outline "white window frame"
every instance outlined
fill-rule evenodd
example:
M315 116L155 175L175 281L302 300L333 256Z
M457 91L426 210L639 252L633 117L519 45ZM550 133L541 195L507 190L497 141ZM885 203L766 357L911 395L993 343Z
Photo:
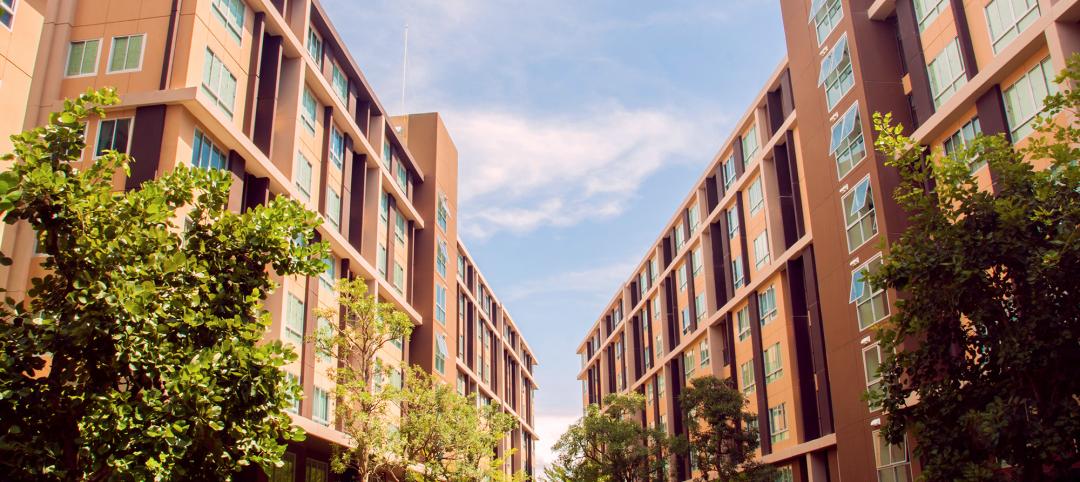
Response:
M447 232L448 228L448 221L450 217L450 214L448 206L448 197L440 190L438 194L437 217L437 224L443 232Z
M872 431L872 436L874 443L875 464L877 469L878 481L882 480L882 471L890 471L894 474L887 480L912 480L910 472L910 459L907 449L906 438L898 445L888 444L881 435L880 430ZM892 460L892 454L889 454L889 460L883 463L882 451L884 445L891 447L899 447L903 454L903 460ZM903 470L904 474L902 479L897 477L896 470Z
M789 429L786 417L786 403L780 403L779 405L769 408L769 415L770 437L772 443L776 443L785 440L789 437ZM783 423L782 427L776 422L777 415Z
M283 329L285 334L284 340L299 345L303 343L305 325L306 323L306 308L305 301L289 292L286 297L286 312L285 321ZM294 320L290 317L294 306L299 308L299 332L292 324Z
M824 87L826 95L827 110L832 111L854 86L854 72L846 33L837 40L837 41L823 59L820 66L818 83L819 87Z
M197 168L210 169L228 169L229 165L228 154L216 144L212 141L206 133L198 128L195 128L193 132L192 155L192 166ZM211 165L202 166L202 149L208 150L211 156L210 163L215 155L223 161L223 165L219 167ZM196 141L199 141L199 145L196 145Z
M710 361L710 352L709 348L708 339L700 341L698 350L699 352L699 365L704 366Z
M331 87L335 94L347 109L349 102L349 97L350 81L344 71L337 62L332 62ZM344 85L339 85L339 79L344 81ZM340 90L343 86L344 92Z
M771 258L768 239L768 231L765 230L756 238L753 243L755 259L755 269L761 270L763 265L767 265L770 261Z
M12 4L9 6L0 1L0 13L8 13L10 16L10 25L6 23L0 22L0 25L2 25L10 31L12 31L14 24L16 15L16 11L18 7L18 0L12 0Z
M984 12L987 24L987 32L990 37L995 54L1005 47L1022 32L1032 25L1041 14L1038 0L1019 0L1032 3L1019 13L1015 8L1016 0L992 0L985 5ZM1002 22L1000 32L996 32L992 21L995 17ZM995 11L999 14L1008 14L1011 18L1006 19L1003 15L995 15Z
M226 28L237 43L242 43L242 34L246 17L247 5L241 0L213 0L211 4L211 9L215 16ZM232 6L238 4L241 9L239 12L240 16L238 19L231 16L235 11ZM234 4L232 5L222 5L226 3Z
M1015 143L1031 134L1033 130L1032 124L1035 118L1045 109L1043 103L1045 95L1040 98L1041 92L1036 92L1034 81L1041 81L1047 95L1057 92L1057 87L1054 82L1055 74L1050 56L1047 56L1026 72L1011 85L1002 91L1002 95L1012 140ZM1013 100L1018 96L1030 95L1033 111L1029 113L1017 112ZM1023 115L1023 119L1016 118Z
M324 51L324 44L322 36L319 34L313 26L309 25L305 45L306 54L312 59L317 66L321 69L323 65ZM318 53L312 51L313 44Z
M345 134L335 126L337 125L331 125L330 136L330 142L328 152L328 157L333 165L340 170L343 169L346 147ZM339 139L340 141L336 150L335 148L335 142Z
M814 28L819 47L824 44L826 40L843 18L843 9L841 0L813 0L810 9L810 17L809 21L814 24Z
M760 147L760 140L757 131L756 118L755 116L754 121L743 136L741 136L741 140L743 155L746 165L752 165L752 160L757 153Z
M914 0L914 7L916 18L920 32L922 32L928 25L934 21L937 17L948 5L947 0Z
M316 386L313 391L312 420L323 425L329 425L331 417L330 410L330 395L328 391ZM321 411L325 412L321 418L318 413ZM320 401L320 395L322 396Z
M746 285L744 269L742 263L742 257L741 255L731 260L733 285L736 290Z
M122 153L130 153L130 148L132 140L131 135L133 131L134 123L134 117L119 117L117 118L113 118L99 119L94 142L92 149L92 158L95 159L102 157L99 153L102 132L104 124L109 122L116 123L124 120L128 121L127 132L127 142ZM116 131L114 127L113 136L113 142L115 140Z
M446 363L446 358L449 352L446 342L446 336L441 333L437 333L436 338L436 350L433 368L440 373L445 373L446 369L445 365Z
M146 39L147 35L144 32L139 34L123 35L112 37L110 43L110 51L106 69L106 74L128 73L141 71L147 45L146 44ZM112 64L115 52L116 41L119 39L125 38L129 39L128 46L130 43L130 38L141 37L142 39L140 45L139 60L137 66L134 68L129 68L118 70L112 70Z
M316 129L316 120L318 114L319 102L317 98L309 88L305 86L301 95L300 112L300 116L301 122L305 128L310 134L314 134ZM314 105L311 112L308 112L309 99Z
M738 173L735 167L735 162L736 162L734 154L731 154L726 161L725 160L722 164L723 183L725 190L729 189L735 182L738 176Z
M88 77L97 75L102 51L103 42L104 38L97 38L72 41L68 43L68 51L66 57L64 76L66 78L73 78ZM89 72L85 72L76 74L69 74L69 70L71 62L71 56L74 50L75 44L86 44L92 42L97 42L97 50L94 56L93 70ZM85 60L85 45L81 59L80 66L84 64ZM2 2L0 2L0 8L2 8Z
M745 306L736 312L736 321L737 333L739 341L747 340L751 335L751 329L749 317L749 306Z
M959 128L943 142L942 148L946 155L950 156L954 156L965 149L969 148L971 144L982 132L979 116L975 115L967 122ZM987 162L977 158L967 159L968 165L972 176Z
M873 187L869 175L865 175L859 182L842 197L841 207L846 229L846 237L850 254L877 236L879 232L876 216L876 206L873 199ZM872 224L872 233L864 238L856 245L852 245L852 229L861 227L868 218ZM850 213L859 203L853 200L849 207L847 200L858 195L860 187L866 184L865 196L858 211L860 215L853 221L848 220ZM864 212L866 205L870 208Z
M831 128L830 151L837 165L838 179L842 179L848 174L866 158L866 150L864 133L859 105L857 100ZM857 159L854 155L859 152Z
M210 72L204 72L200 85L201 90L211 97L217 106L218 106L232 118L237 98L236 92L238 85L236 75L225 65L224 60L208 47L206 51L206 61L203 69L209 68ZM231 92L227 91L226 78L231 79ZM216 85L213 84L215 69L217 72Z
M764 194L761 176L758 176L750 185L747 190L748 203L750 204L750 215L753 216L762 209L764 202Z
M337 259L331 254L322 259L327 268L319 274L320 285L325 289L329 291L333 291L336 275Z
M446 323L446 305L447 289L441 282L436 282L435 313L435 318L440 324L445 325Z
M927 69L931 91L935 107L939 107L967 82L966 67L960 50L958 38L954 37L952 41L944 47L942 51L927 65Z
M332 186L328 185L327 188L326 217L330 224L336 228L340 229L341 223L342 197ZM336 203L334 200L336 197Z
M759 325L764 326L777 317L778 311L775 286L774 284L758 294L757 300L759 308Z
M310 200L310 195L313 173L313 164L304 156L302 152L297 151L296 164L296 171L294 177L294 184L305 201ZM301 174L305 172L305 165L306 167L306 185L301 185L302 178Z
M863 279L863 274L872 264L883 262L883 254L879 253L852 271L849 295L849 304L854 304L860 331L865 331L891 315L887 291L883 289L873 291L873 287ZM881 296L881 303L885 311L879 316L875 312L875 318L867 323L862 320L860 308L865 304L870 303L873 309L874 298Z
M756 390L756 383L753 362L754 361L750 360L740 364L740 375L742 379L742 391L744 395L748 395Z
M699 246L691 251L691 257L692 275L696 276L700 273L703 268L703 250L701 246Z
M447 277L447 273L449 258L448 246L446 241L439 236L436 236L437 240L436 265L437 271L445 280Z
M880 367L883 360L880 343L875 343L862 350L862 354L863 370L866 383L867 392L872 392L879 389L883 382L883 378L880 373ZM878 369L873 375L867 362L867 355L875 352L877 360ZM870 411L876 411L882 408L880 405L875 405L871 402L869 406Z
M701 319L707 314L706 311L704 293L699 293L695 295L694 301L695 315L695 320L700 322Z
M738 206L736 205L725 211L725 215L727 216L728 226L728 235L729 239L734 239L738 234L740 226L738 212Z
M783 372L782 353L780 343L776 343L765 349L762 354L765 371L765 379L766 385L777 380L783 376Z

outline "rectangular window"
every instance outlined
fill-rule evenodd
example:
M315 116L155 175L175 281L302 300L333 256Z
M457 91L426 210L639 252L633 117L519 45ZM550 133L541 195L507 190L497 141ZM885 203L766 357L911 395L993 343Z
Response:
M329 291L333 291L336 277L336 261L332 254L322 259L325 266L324 271L319 275L320 285L325 289Z
M0 0L0 23L10 29L12 28L14 18L15 0Z
M682 308L680 311L680 316L682 328L682 333L685 334L690 333L691 325L689 313L689 308Z
M864 372L868 393L876 393L881 389L882 379L880 372L880 367L882 360L880 345L875 343L875 344L863 350ZM881 408L880 404L870 403L870 410L877 410Z
M681 265L676 270L676 274L680 292L685 290L687 286L687 278L685 270L685 265Z
M317 330L320 337L326 337L333 336L333 327L331 321L320 316L317 321ZM326 363L331 361L333 354L330 350L324 349L328 347L319 347L316 354L318 361L322 363Z
M770 432L770 437L773 444L787 439L789 435L787 426L785 404L781 403L779 406L769 408Z
M349 101L349 80L339 65L335 63L332 70L332 89L346 107L348 107Z
M447 196L440 191L438 195L437 216L437 224L443 232L447 232L447 226L449 215L448 203Z
M775 289L775 285L771 285L764 291L758 294L758 300L760 314L759 321L761 326L765 326L769 322L776 318L777 312Z
M445 325L446 321L446 303L447 289L440 283L436 283L435 317L439 323Z
M927 67L935 107L938 107L950 98L967 80L965 69L959 48L958 39L954 38L942 51L938 56L931 61Z
M976 137L982 133L978 117L974 117L944 141L943 146L946 155L952 156L956 156L969 147ZM972 175L986 162L973 158L967 159Z
M780 345L781 344L777 343L772 346L764 350L763 354L765 373L765 379L767 384L779 379L782 375L782 363Z
M998 52L1007 45L1021 32L1027 29L1039 17L1040 12L1037 0L994 0L986 4L985 11L990 36L993 44L994 53Z
M746 133L741 139L744 160L747 160L748 165L759 149L759 142L756 127L756 125L752 125Z
M827 37L832 32L843 16L842 2L839 0L813 0L810 10L810 17L815 26L815 30L817 37L818 45L822 45Z
M227 169L228 165L227 158L224 152L211 142L209 138L198 129L195 129L193 137L193 143L192 166L205 169Z
M914 0L915 11L920 31L924 30L936 17L939 13L943 11L947 5L946 0Z
M336 228L340 228L342 201L341 196L332 187L328 186L327 188L326 217L331 225Z
M377 261L377 268L381 276L385 279L387 275L387 249L381 242L378 246Z
M701 366L705 366L709 362L710 356L709 346L707 340L702 340L699 344L699 357Z
M697 364L696 363L695 356L692 349L684 353L684 372L685 380L690 380L694 373Z
M728 231L729 239L733 239L738 233L739 229L739 218L737 210L737 206L733 206L733 207L727 210L726 213L728 224Z
M691 233L695 231L700 221L700 216L699 209L695 199L695 204L691 206L688 210L689 230Z
M648 287L648 280L646 272L642 270L638 277L638 282L639 296L644 297L647 291Z
M685 237L684 224L680 223L674 227L674 236L675 250L676 252L680 251L685 242Z
M745 396L754 392L756 387L753 364L752 360L741 364L740 368L742 380L742 390Z
M736 315L738 334L739 340L742 341L750 337L751 333L750 330L749 311L749 307L744 307L736 313Z
M243 29L246 7L242 0L213 0L211 9L217 19L226 27L230 34L237 43L241 43L241 33Z
M907 454L906 439L897 445L889 444L879 431L873 431L873 436L878 479L880 481L891 481L906 482L911 480L909 463Z
M664 377L662 369L657 376L657 388L659 396L665 394L665 384Z
M345 138L342 132L335 127L337 126L331 126L330 134L329 155L329 159L336 168L340 170L343 168L343 163L345 155Z
M1046 96L1057 91L1056 85L1053 83L1054 75L1050 57L1047 57L1021 77L1003 92L1004 104L1013 142L1016 142L1030 134L1033 130L1033 122L1035 118L1043 109L1043 102Z
M379 215L381 223L387 223L389 218L389 195L385 192L380 192L380 208Z
M323 64L323 43L321 38L314 28L310 27L308 28L307 45L308 52L317 65L321 68Z
M873 237L878 231L871 185L869 177L865 177L843 199L843 206L845 218L849 252L853 251Z
M445 335L440 333L441 334L437 334L436 340L435 369L440 373L445 373L445 365L448 352Z
M694 300L695 314L695 320L700 322L702 318L706 315L706 309L705 302L704 293L696 295Z
M237 83L236 77L229 71L220 58L207 48L205 58L202 83L202 90L211 97L222 110L231 117L234 109Z
M759 270L770 261L770 252L768 242L767 230L761 233L753 242L755 259L755 268Z
M881 289L874 289L865 276L875 273L883 264L882 258L878 255L852 273L849 303L855 303L860 330L865 330L889 315L889 309L885 291Z
M285 334L285 339L298 345L303 344L305 317L306 316L304 302L291 293L287 295Z
M736 178L735 159L733 153L722 165L723 177L723 182L725 190L730 189Z
M776 477L775 482L794 482L793 467L789 465L779 468Z
M295 482L295 454L286 451L282 460L283 464L279 467L273 467L269 476L269 482Z
M315 386L314 391L312 414L312 420L324 425L329 425L329 394L325 390Z
M446 241L437 236L437 243L436 264L437 270L441 276L445 279L447 275L448 254L448 250Z
M659 274L659 268L658 259L655 257L650 260L650 285L654 284Z
M301 406L301 397L294 397L290 396L289 399L290 405L285 410L292 413L299 413ZM289 385L300 385L300 377L292 373L286 372L286 378Z
M403 193L408 194L408 186L409 178L408 171L404 164L400 160L397 164L397 173L396 177L398 184L401 189Z
M403 215L399 212L397 212L395 218L395 239L397 243L404 247L405 238L406 230L406 221Z
M67 64L65 74L68 77L76 77L96 74L97 65L100 45L100 39L71 42L69 48Z
M296 172L294 176L296 186L301 196L305 201L310 199L310 191L312 180L312 164L299 152L297 153Z
M97 139L94 158L99 157L105 154L105 151L112 150L122 153L127 153L129 149L131 128L132 124L130 118L125 118L121 119L109 119L100 121L97 135Z
M383 153L382 157L385 165L389 169L391 164L392 154L392 148L389 141L384 141L383 148Z
M745 281L741 256L731 261L732 269L732 275L734 288L737 289L743 287L745 283Z
M830 152L837 164L838 177L842 179L856 165L865 158L866 150L858 101L847 110L841 119L832 125L831 132Z
M399 293L402 293L404 288L404 272L403 268L400 264L395 261L394 264L394 278L393 282L394 286Z
M761 177L757 177L749 187L748 192L748 199L750 206L750 215L753 216L763 207L763 195Z
M839 101L851 88L854 84L853 70L847 43L846 35L840 38L821 63L818 85L824 87L826 91L827 106L830 111L836 106Z
M141 69L143 46L145 35L137 35L114 37L113 36L109 62L108 73L116 73L137 71Z
M301 108L301 122L309 133L314 134L315 132L316 118L318 106L318 103L313 93L306 86L303 92Z

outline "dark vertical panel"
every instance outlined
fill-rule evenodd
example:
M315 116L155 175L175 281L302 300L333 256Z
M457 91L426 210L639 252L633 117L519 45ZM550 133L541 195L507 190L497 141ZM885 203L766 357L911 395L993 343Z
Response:
M320 213L327 213L327 190L329 163L329 148L331 133L331 129L333 125L333 106L326 106L324 109L324 114L322 138L322 144L320 147L320 158L318 164L319 179L318 186L318 208Z
M784 120L794 111L794 105L793 92L791 82L791 75L789 69L785 69L780 79L781 89L781 106Z
M960 50L964 65L966 76L968 80L973 79L978 72L978 68L969 27L967 21L963 0L949 0L949 2L953 15Z
M786 134L785 139L785 147L787 150L787 158L791 174L791 186L792 202L795 219L795 224L797 237L800 238L805 234L805 224L803 212L801 189L800 181L801 177L798 171L798 155L795 146L796 146L794 132L789 130Z
M738 193L736 199L737 212L739 220L739 225L738 229L739 241L741 249L739 260L743 266L743 271L744 285L748 285L751 280L750 276L748 250L747 246L746 225L746 217L744 211L744 205L741 193Z
M710 234L713 265L711 271L713 278L714 294L717 308L722 307L732 296L730 289L730 284L726 275L729 261L726 214L722 213L718 220L710 225Z
M245 97L242 130L252 139L254 132L254 110L257 104L254 100L256 96L259 82L260 64L262 57L262 51L264 44L263 39L265 27L265 12L256 12L254 19L254 24L252 32L252 44L248 69L249 74L245 92Z
M790 248L798 239L793 201L793 196L791 190L794 176L788 156L787 146L783 145L773 147L774 157L774 168L777 181L778 193L781 218L782 236L785 248Z
M261 205L266 205L269 201L269 179L264 177L256 177L249 175L245 183L244 198L244 206L245 210L251 209Z
M908 70L912 88L912 102L915 112L914 124L913 129L917 127L934 112L934 107L922 44L913 2L899 0L896 4L896 13L902 49L906 56L905 63L909 68Z
M766 112L769 128L768 137L770 137L778 131L785 118L782 106L782 87L778 87L768 92L766 96Z
M170 11L169 23L163 55L162 69L160 74L159 89L164 90L168 88L171 77L172 67L175 55L176 30L178 29L179 17L179 0L172 0Z
M707 208L707 214L712 213L718 204L719 200L719 187L717 181L717 177L714 175L706 178L704 186Z
M350 136L345 136L345 143L341 177L342 188L341 189L340 232L349 240L351 232L350 224L352 209L353 190L357 188L353 181L353 175L354 165L357 156L352 149L352 140ZM363 192L363 186L360 186L358 191ZM356 209L361 209L361 206L356 206ZM357 251L360 251L359 247L356 247Z
M152 105L137 108L135 116L131 142L130 154L132 158L131 171L125 182L125 189L130 190L139 187L143 182L153 179L156 175L159 166L166 111L166 105Z
M264 35L262 42L258 87L255 101L256 103L252 139L263 153L269 155L271 151L279 87L282 50L282 38L277 36Z
M362 251L363 228L364 222L364 201L366 194L365 190L367 185L366 176L367 171L365 155L353 152L351 156L352 160L350 164L351 170L349 177L352 188L347 199L343 202L348 204L348 229L347 234L350 244L361 253ZM376 205L376 210L380 208Z
M820 436L820 427L817 422L818 410L814 382L812 352L810 348L810 323L807 306L803 258L787 261L787 274L783 277L784 291L790 295L785 298L785 307L787 312L791 314L794 338L794 366L799 397L801 418L800 424L803 428L799 442L815 439Z
M979 97L976 102L976 107L981 131L987 135L1002 135L1011 143L1011 133L1008 123L1000 85L994 84L992 88ZM988 167L991 183L991 190L997 192L998 175L993 168Z
M758 410L757 416L761 442L760 447L763 456L772 453L769 418L769 409L764 369L763 344L760 320L760 311L757 292L751 292L748 296L749 317L753 355L752 363L754 370L755 386L755 393Z
M230 150L228 156L228 168L232 179L232 183L230 189L228 204L228 209L233 212L238 213L242 212L244 205L244 195L246 172L246 160L235 151Z
M825 346L824 334L817 282L816 267L812 245L802 254L805 285L806 300L809 323L809 335L816 383L819 431L821 435L829 434L834 432L831 400L831 393Z
M742 176L745 171L745 161L742 143L742 136L740 136L735 138L733 146L734 159L735 165L736 179Z

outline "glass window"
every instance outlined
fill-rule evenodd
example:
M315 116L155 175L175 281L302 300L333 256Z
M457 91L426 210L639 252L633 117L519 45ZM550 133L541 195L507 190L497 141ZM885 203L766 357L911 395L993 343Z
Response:
M437 270L442 277L446 279L447 273L446 275L448 260L448 250L446 241L437 236L437 243L436 264Z
M211 9L217 19L224 24L233 38L237 43L241 43L241 33L243 29L246 7L242 0L213 0Z
M317 321L317 329L320 337L328 337L333 335L333 326L331 321L320 316ZM326 363L332 360L333 354L330 350L324 349L327 347L320 347L317 351L316 355L319 362Z
M704 293L696 295L694 300L695 312L695 320L700 321L706 314L707 308L706 310L705 302Z
M330 134L329 157L334 166L340 170L343 168L343 162L345 155L345 139L343 133L334 126L331 126Z
M108 71L110 73L137 71L141 69L142 56L143 46L145 35L138 35L113 37Z
M873 237L878 231L871 185L869 177L866 177L855 186L843 199L843 204L846 226L849 252L853 251Z
M1039 17L1040 12L1037 0L992 0L984 7L990 35L995 53L999 51L1007 45L1021 32L1030 26Z
M1033 130L1032 124L1035 118L1043 109L1043 102L1046 96L1057 91L1056 84L1053 83L1054 75L1050 57L1047 57L1021 77L1003 92L1004 102L1008 121L1012 135L1012 140L1016 142L1030 134Z
M383 153L382 157L385 165L389 168L391 163L392 155L392 149L389 141L384 141L383 148Z
M843 17L842 1L838 0L813 0L810 10L811 21L814 23L818 44L821 45Z
M968 147L976 137L982 133L978 117L974 117L944 141L943 147L946 155L955 156ZM982 166L986 163L978 159L968 159L969 166L973 174Z
M399 212L396 213L395 220L395 238L397 243L402 245L402 248L404 245L406 229L406 221L403 215Z
M123 119L108 119L100 121L97 135L97 139L94 157L98 157L104 154L108 150L114 150L120 153L127 153L129 148L131 128L131 118L125 118Z
M957 39L955 37L927 67L935 107L939 106L949 99L953 93L966 83L967 78Z
M315 130L318 103L313 93L305 86L303 94L301 108L301 122L309 133L314 134Z
M914 0L915 11L920 31L924 30L948 4L946 0Z
M787 439L789 434L787 425L785 404L781 402L778 406L769 408L770 432L771 441L774 443Z
M744 286L745 282L741 257L740 255L731 261L732 267L732 275L734 288L736 289L740 288Z
M701 247L699 246L691 252L692 272L694 276L700 273L703 267L703 252Z
M404 286L404 272L403 268L399 263L395 261L394 264L394 278L393 282L394 286L399 293L403 292Z
M756 125L752 125L746 133L741 139L743 151L743 156L749 165L759 148L759 141L756 128Z
M733 206L733 207L727 210L726 212L728 224L728 229L729 239L733 239L738 233L739 229L739 218L737 210L737 206Z
M700 221L700 216L699 209L695 199L695 204L692 205L688 210L689 230L691 233L695 231Z
M689 333L691 326L689 312L689 308L682 308L680 311L680 316L682 327L682 333L685 334Z
M438 322L445 325L446 319L446 303L447 289L440 283L436 283L435 317Z
M882 378L880 374L880 367L882 360L880 345L875 343L875 344L863 350L864 372L868 392L873 393L877 393L881 388L882 382ZM877 410L881 408L880 404L870 403L870 410Z
M740 366L743 390L744 396L754 392L756 387L753 364L752 360L742 363Z
M849 91L854 84L853 70L847 44L846 34L838 40L836 44L824 58L821 64L818 84L825 87L828 110L832 110L843 96Z
M336 228L340 228L342 201L341 196L332 187L328 186L327 188L326 217L331 225Z
M295 482L295 454L290 452L286 452L283 457L282 462L282 466L278 467L272 467L269 477L269 482Z
M697 362L696 364L695 356L692 349L691 349L684 353L684 374L686 380L690 380L692 377L696 368Z
M839 178L843 178L856 165L865 157L866 151L860 112L857 101L845 112L844 116L832 126L831 133L830 152L836 160Z
M437 224L445 233L447 230L447 224L449 216L449 213L447 196L440 191L438 195L437 216Z
M236 78L225 66L221 59L207 48L205 55L205 59L202 84L202 91L209 95L220 108L231 117L233 113L237 83Z
M401 189L403 193L408 193L408 186L409 176L408 171L404 164L400 160L397 164L397 173L396 177L398 184Z
M638 282L639 296L643 297L646 293L649 286L648 281L647 273L643 270L638 277Z
M226 156L223 151L213 144L211 140L204 134L199 129L195 129L193 137L193 143L192 166L207 169L224 169L228 168L228 161Z
M680 223L675 226L674 231L674 235L675 251L680 251L685 242L685 234L684 227L683 223Z
M320 284L324 289L333 291L336 277L336 268L337 262L333 255L330 255L322 259L325 266L324 271L319 276Z
M662 369L657 376L657 380L658 394L663 395L665 392L665 384L664 377Z
M878 478L879 482L909 482L911 478L907 453L906 440L897 445L889 444L879 431L874 431L873 436Z
M0 24L2 24L10 29L12 28L14 18L15 0L0 0Z
M327 482L327 464L319 461L308 459L306 467L305 482Z
M699 343L699 347L698 349L699 353L700 365L705 366L709 362L710 356L709 346L707 340L703 340Z
M92 75L96 73L99 50L101 40L95 39L93 40L79 41L70 43L67 63L65 75L69 77Z
M750 330L749 311L749 307L742 307L736 314L739 341L742 341L750 337L751 333Z
M436 342L435 367L436 370L441 373L445 373L445 362L448 351L445 334L437 334Z
M881 257L877 256L852 273L851 288L849 302L856 305L858 319L860 330L864 330L875 324L889 315L889 308L885 291L881 289L874 289L866 278L867 274L873 274L881 267L883 262Z
M768 239L767 230L761 233L753 242L755 259L755 268L760 270L766 264L770 261L770 252L768 244Z
M750 206L750 215L753 216L763 207L763 193L762 189L761 178L757 177L749 187L748 192L748 199Z
M339 65L335 63L332 70L332 88L333 90L345 106L348 107L349 99L349 80Z
M323 64L323 43L321 38L314 28L309 27L308 31L307 46L308 52L317 65L321 68Z
M379 272L385 280L387 274L387 249L381 242L378 246L377 261L377 268Z
M296 172L294 177L296 186L304 200L310 199L310 191L312 180L312 164L298 151L297 155Z
M723 178L723 183L725 190L729 189L736 179L736 174L734 154L733 154L722 164Z
M650 284L654 284L659 274L659 268L658 259L655 257L650 260Z
M679 290L682 291L686 289L687 285L687 278L685 270L685 264L676 268L676 272L677 280L679 286Z
M794 482L793 467L789 465L779 468L776 477L775 482Z
M777 310L775 290L775 285L770 285L769 288L762 292L758 296L759 309L760 313L759 320L761 326L765 325L777 317Z
M291 293L287 297L285 332L285 339L298 345L302 343L304 334L305 315L306 317L304 302Z
M767 384L779 379L782 375L782 363L780 345L781 344L777 343L765 349L763 354L765 373L765 379Z

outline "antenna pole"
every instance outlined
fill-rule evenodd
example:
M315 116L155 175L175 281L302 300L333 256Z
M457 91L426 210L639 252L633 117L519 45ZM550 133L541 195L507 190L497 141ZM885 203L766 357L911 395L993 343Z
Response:
M402 76L401 106L401 114L406 115L406 85L408 45L408 37L409 25L406 23L404 27L404 49L403 53Z

